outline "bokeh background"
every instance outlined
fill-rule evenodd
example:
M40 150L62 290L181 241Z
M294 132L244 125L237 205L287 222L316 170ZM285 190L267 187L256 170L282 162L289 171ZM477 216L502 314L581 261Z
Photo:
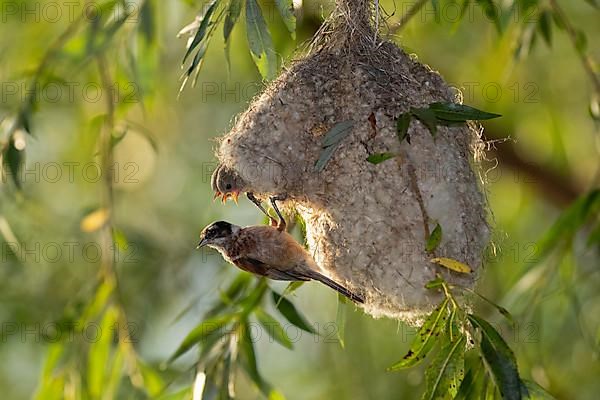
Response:
M83 13L90 1L1 1L0 37L0 140L3 148L12 143L24 160L16 186L6 152L0 194L0 390L2 399L46 398L56 384L56 398L96 398L82 394L88 382L99 379L101 398L155 398L184 390L176 398L184 398L194 379L194 351L167 366L166 361L237 271L212 251L195 251L199 231L213 220L224 219L240 224L262 223L263 218L249 202L221 204L212 200L209 177L215 166L215 138L227 131L236 115L245 109L264 83L249 54L243 18L233 29L228 66L220 29L211 42L195 87L188 86L179 94L186 39L175 35L208 5L198 0L147 1L119 3L96 25ZM481 305L480 312L496 324L517 355L521 373L561 399L595 399L600 389L600 289L597 210L583 216L568 207L599 185L598 95L581 59L600 60L600 12L593 1L558 1L578 33L576 48L567 28L540 28L540 20L552 1L529 2L534 5L504 16L501 35L477 2L470 2L462 20L458 21L455 1L441 1L439 14L428 1L401 30L389 33L391 39L437 71L461 92L465 103L504 117L485 124L490 146L486 188L494 234L478 291L510 310L517 323L513 328L489 306ZM423 367L393 374L384 370L406 352L415 330L392 320L374 320L357 310L348 314L343 349L334 336L337 295L318 284L306 284L293 295L294 304L324 335L300 334L291 352L263 335L256 344L260 373L288 399L417 399L422 391ZM272 2L260 2L282 67L292 63L332 9L331 2L295 1L298 37L292 41ZM119 277L112 324L88 321L89 329L69 329L94 307L104 308L101 283L113 272ZM121 370L97 343L111 344L112 335L97 335L99 326L120 328L128 326L132 345L124 350ZM382 1L381 30L387 33L416 2ZM260 398L259 390L240 373L236 386L239 399ZM126 371L137 364L151 389L138 388ZM104 29L128 7L137 12L112 31ZM103 165L103 142L108 128L112 161ZM104 166L111 165L112 196L107 195ZM564 220L574 222L552 230L553 224L570 209ZM117 101L113 114L106 108L111 95ZM78 19L76 29L63 40L61 36ZM113 234L110 246L106 241L106 223ZM47 369L53 358L59 359L56 370ZM96 1L100 8L112 2Z

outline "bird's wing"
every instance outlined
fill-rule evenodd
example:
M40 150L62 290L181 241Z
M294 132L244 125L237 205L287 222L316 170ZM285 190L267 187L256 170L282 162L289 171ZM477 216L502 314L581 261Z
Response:
M281 270L276 266L269 265L257 259L246 257L242 257L233 261L239 268L252 273L267 277L274 280L293 281L307 281L311 278L298 274L297 272L288 270L286 271Z
M280 270L277 266L269 265L253 258L243 257L235 260L234 262L239 268L252 273L267 277L274 280L291 281L301 281L316 280L326 285L354 301L360 303L364 303L364 298L318 272L305 267L301 270L295 270L291 269L285 270Z

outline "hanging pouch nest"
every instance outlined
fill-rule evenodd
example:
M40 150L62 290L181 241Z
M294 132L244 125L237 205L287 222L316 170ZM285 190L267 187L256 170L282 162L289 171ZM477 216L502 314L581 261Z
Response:
M412 118L406 135L398 135L398 126L407 122L401 115L423 109L434 103L454 101L453 93L438 74L412 59L393 43L380 39L372 28L370 3L365 0L347 0L340 3L313 41L306 57L294 63L261 94L237 120L233 129L222 138L217 154L220 164L236 172L254 193L260 195L287 194L286 206L295 209L305 221L308 247L318 264L334 279L365 296L365 311L374 316L387 316L414 323L438 304L442 295L424 287L440 273L449 283L470 288L474 286L488 237L485 202L473 169L476 150L480 144L478 134L465 124L437 127L435 137L428 129L425 116ZM435 258L449 258L470 266L472 273L459 273L430 261Z

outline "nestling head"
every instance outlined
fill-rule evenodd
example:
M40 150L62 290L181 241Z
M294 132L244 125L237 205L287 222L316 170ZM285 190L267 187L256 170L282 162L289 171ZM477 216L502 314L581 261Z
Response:
M203 229L200 235L200 241L197 247L198 248L205 246L216 248L224 248L231 239L231 236L241 228L226 221L218 221L212 223Z
M239 193L247 191L243 189L247 186L241 176L235 171L220 164L213 173L211 179L211 185L212 189L215 193L215 198L221 197L223 202L226 202L229 197L233 198L236 203Z

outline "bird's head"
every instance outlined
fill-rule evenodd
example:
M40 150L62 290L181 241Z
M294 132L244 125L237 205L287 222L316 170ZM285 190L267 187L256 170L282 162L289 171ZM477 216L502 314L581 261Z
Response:
M212 190L214 191L214 198L221 198L224 204L230 196L237 204L237 198L241 192L246 192L245 188L246 184L243 178L235 171L222 165L219 165L212 174L211 181Z
M231 239L232 235L238 231L240 227L225 221L218 221L212 223L203 229L200 235L200 240L197 246L199 248L206 246L220 249L225 248Z

